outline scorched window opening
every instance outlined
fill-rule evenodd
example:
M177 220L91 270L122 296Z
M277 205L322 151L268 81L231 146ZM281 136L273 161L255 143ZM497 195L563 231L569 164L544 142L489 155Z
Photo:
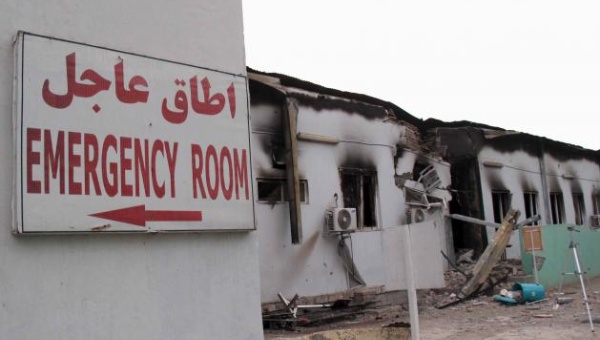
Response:
M376 171L361 169L353 169L341 168L340 172L343 201L343 207L350 208L356 208L359 229L366 228L377 228L377 222L376 211L377 175Z

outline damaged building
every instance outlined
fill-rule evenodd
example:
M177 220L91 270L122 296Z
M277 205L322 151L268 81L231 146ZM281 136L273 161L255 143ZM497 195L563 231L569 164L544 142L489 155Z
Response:
M406 290L403 240L400 227L410 225L416 288L444 287L444 273L448 265L441 252L452 260L457 249L474 249L475 257L482 253L509 209L521 210L521 220L540 214L542 225L566 224L598 226L600 212L600 170L597 152L536 136L471 122L443 122L432 119L424 121L413 116L392 103L368 96L331 89L284 75L260 72L248 69L251 100L252 153L261 277L261 301L265 304L278 301L278 293L288 296L318 297L315 301L324 301L332 294L360 287L374 287L381 291ZM521 258L520 233L513 233L504 255L508 260ZM488 222L487 226L456 220L457 214Z
M499 223L510 207L520 210L523 219L538 215L542 218L537 224L544 225L569 224L597 228L600 211L600 164L597 152L546 138L469 122L445 123L428 119L429 137L437 147L439 155L451 163L453 198L451 205L452 213L473 217L486 221ZM496 228L492 226L483 227L459 221L454 221L454 243L456 248L471 248L480 253L494 233ZM505 255L509 259L521 258L518 233L513 233Z
M449 212L451 175L449 163L433 155L422 141L421 121L393 104L371 97L334 90L279 74L268 74L249 69L251 101L252 159L255 182L256 215L258 228L261 281L261 295L263 303L277 301L279 292L286 296L322 296L362 286L377 287L387 291L406 289L402 240L399 226L411 224L411 241L415 262L415 280L418 288L443 287L445 262L439 250L452 254L453 250Z

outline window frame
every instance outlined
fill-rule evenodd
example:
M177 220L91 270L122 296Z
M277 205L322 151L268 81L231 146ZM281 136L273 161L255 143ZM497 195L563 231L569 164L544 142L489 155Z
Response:
M584 196L583 193L579 192L573 192L572 194L573 204L575 219L575 224L578 225L584 225L585 223L585 216L586 216Z
M357 230L372 230L379 229L378 203L378 180L377 171L372 169L350 168L343 167L339 169L341 191L342 193L342 205L346 208L356 208L357 214ZM344 177L356 177L352 180L358 188L357 193L358 197L347 197L348 189L346 189L348 183L345 183ZM349 206L347 202L358 201L357 206ZM365 201L365 191L369 191L369 199ZM365 225L365 218L369 219L369 225ZM368 183L368 187L365 188L365 183ZM369 210L368 214L364 211ZM364 181L368 178L368 182Z
M524 191L523 194L524 204L525 218L527 219L534 216L538 215L539 213L538 201L539 193L535 191ZM533 226L538 223L532 222L527 225Z
M505 190L491 190L492 198L492 203L494 222L498 223L502 223L504 218L510 209L512 204L512 192ZM499 207L501 211L497 211Z
M262 177L256 179L257 185L257 203L268 204L277 204L286 203L290 201L289 195L287 191L287 181L285 178L275 177ZM279 193L277 199L261 198L261 183L272 183L278 185ZM300 179L300 199L302 204L309 204L309 192L308 181L305 179Z
M600 193L593 193L592 196L593 211L593 215L600 215Z
M551 216L551 220L552 224L561 224L565 223L565 213L564 198L562 192L550 192L549 195L550 200Z

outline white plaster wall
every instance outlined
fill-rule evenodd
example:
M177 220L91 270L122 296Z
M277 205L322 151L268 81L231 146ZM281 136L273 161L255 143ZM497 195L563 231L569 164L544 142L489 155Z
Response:
M378 176L378 230L357 232L352 235L353 254L357 268L369 286L384 285L390 289L403 289L405 277L400 233L387 235L386 231L405 222L404 193L394 183L395 166L392 148L398 143L404 127L388 122L367 119L359 115L332 110L318 112L301 104L298 117L298 132L338 138L341 142L336 145L303 141L298 141L300 178L308 180L309 203L301 205L303 242L297 245L291 244L288 203L271 204L257 203L256 208L260 247L261 297L263 302L277 301L277 293L281 292L286 296L292 296L297 293L306 296L337 292L350 288L346 272L337 251L338 238L324 235L324 211L334 206L333 195L338 192L340 207L343 203L338 169L350 162L371 164L376 168ZM252 106L253 144L254 148L253 161L254 172L259 179L261 175L285 177L285 171L272 169L268 147L263 147L277 130L278 121L270 118L282 111L277 105L256 104ZM443 267L439 261L439 227L434 227L432 223L415 232L414 248L419 248L424 256L414 257L418 263L417 270L421 272L418 283L420 288L443 286ZM411 171L415 160L411 153L405 152L406 158L399 161L410 163L406 168ZM420 237L424 232L429 236Z
M501 153L489 147L484 147L479 154L479 161L481 184L481 190L485 220L487 221L494 222L492 198L492 190L504 190L508 191L512 194L511 207L520 210L521 214L519 221L525 219L524 191L534 191L538 193L538 212L542 217L546 215L543 202L543 194L540 169L538 159L524 152L520 151L509 153ZM509 246L506 251L507 258L520 258L519 240L518 233L513 232L509 242ZM499 162L503 164L503 168L495 168L482 165L487 161ZM486 227L488 240L492 239L495 233L495 228L491 227Z
M17 237L11 234L11 193L13 173L12 125L11 114L13 63L12 41L18 30L22 30L241 74L245 74L245 64L241 4L239 0L213 1L94 1L58 0L28 2L15 0L4 0L0 6L0 113L0 186L4 189L0 199L0 339L262 339L262 330L260 316L257 233L138 235L41 236Z
M483 147L478 156L481 179L481 186L485 220L490 221L494 220L491 190L509 190L512 194L511 208L520 210L522 221L525 217L524 192L533 191L538 192L538 213L542 218L540 223L547 224L552 222L545 217L549 214L543 201L545 199L542 187L542 180L539 162L538 158L521 151L506 153L499 152L489 147ZM562 162L545 153L544 160L548 188L548 192L559 191L563 193L566 223L575 223L574 207L572 197L572 192L583 192L586 210L586 222L593 211L592 200L592 194L596 188L600 187L600 171L598 165L587 160L581 159ZM513 246L507 249L507 258L520 258L520 254L518 234L514 232L509 243ZM487 160L504 164L502 168L487 167L483 165ZM494 228L487 226L488 240L492 238L495 232ZM566 179L561 176L566 173L574 175L576 179Z
M454 250L453 237L451 223L449 216L450 215L449 206L452 196L449 190L443 190L451 187L451 171L449 163L442 161L436 161L432 160L430 164L433 164L440 179L440 183L437 189L432 192L435 196L443 199L445 204L441 209L437 210L433 209L431 214L434 221L434 228L437 232L438 236L440 250L443 250L445 254L451 258L454 258ZM448 271L449 267L447 261L442 260L443 269ZM438 256L436 254L432 256Z
M420 289L445 287L444 270L444 260L440 253L440 249L437 245L439 242L439 229L445 227L437 217L424 222L409 225L410 231L411 244L415 285ZM395 226L386 229L382 234L384 247L386 250L385 265L387 269L387 275L386 288L389 290L399 290L407 288L406 281L405 255L405 251L402 240L403 234L400 226Z
M600 186L600 169L599 165L586 159L568 160L558 160L550 155L546 154L544 158L548 179L549 191L555 191L558 185L563 194L565 210L566 223L575 224L575 218L574 205L572 193L583 193L585 209L585 216L584 220L586 224L589 223L590 216L593 214L593 203L592 198L593 194L597 193ZM573 175L573 179L562 177L565 175Z
M434 166L440 180L438 188L432 191L432 195L438 198L445 200L445 205L439 209L435 208L427 211L427 222L430 219L435 219L435 225L429 226L438 232L435 239L439 241L439 250L442 250L449 258L454 258L454 248L451 223L449 219L449 203L452 198L451 193L445 189L451 187L451 179L450 164L442 160L424 157L421 156L421 160L425 160L430 164ZM417 153L411 150L402 150L402 160L396 164L396 174L401 175L407 172L412 172L417 157ZM444 260L442 263L444 270L448 270L448 263ZM435 257L440 256L439 252L433 252ZM426 282L439 282L434 279Z

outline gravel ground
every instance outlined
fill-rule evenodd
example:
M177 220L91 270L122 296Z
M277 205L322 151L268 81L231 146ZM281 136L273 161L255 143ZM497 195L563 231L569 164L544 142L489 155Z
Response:
M580 283L573 284L563 287L564 297L573 298L572 302L560 305L555 310L556 290L550 290L546 292L547 300L535 304L513 305L509 306L493 301L492 297L480 297L476 299L467 301L445 309L438 309L433 306L426 306L420 313L420 319L421 339L428 340L447 339L452 340L487 339L491 340L510 339L600 339L600 278L587 279L586 288L596 331L592 333L583 299Z
M446 273L446 288L440 289L418 291L418 297L421 340L447 339L452 340L551 339L600 339L600 277L586 280L586 289L596 332L592 332L590 326L579 282L567 285L562 290L563 294L559 295L555 288L546 290L546 299L532 303L516 305L507 305L495 302L491 296L481 296L441 309L437 307L453 300L451 293L456 292L464 285L465 278L455 270L451 270ZM325 330L382 327L387 325L409 323L408 305L386 305L367 311L359 317L339 322L325 324L317 327L297 327L293 331L277 330L265 330L265 338L292 338ZM503 261L496 266L491 276L507 280L494 287L494 294L504 287L510 289L515 281L521 282L520 263ZM469 273L473 263L462 263L460 269ZM572 301L564 304L556 305L557 296Z

